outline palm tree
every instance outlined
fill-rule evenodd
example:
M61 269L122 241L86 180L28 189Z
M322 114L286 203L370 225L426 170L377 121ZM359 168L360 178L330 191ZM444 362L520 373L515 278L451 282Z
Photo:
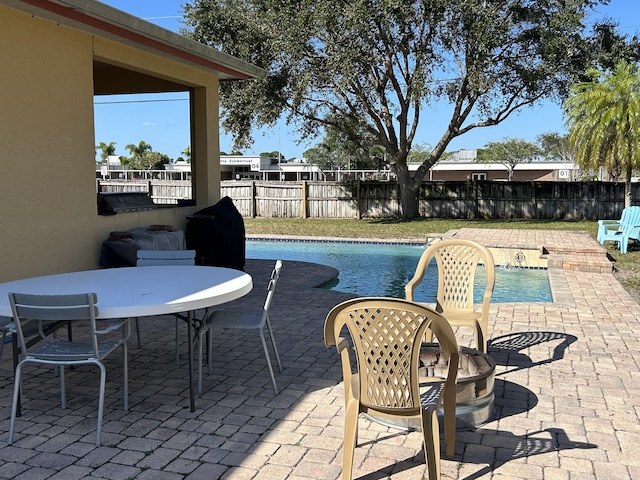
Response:
M115 142L110 142L108 145L104 142L100 142L95 148L100 150L100 155L102 163L105 163L109 156L115 155Z
M610 74L596 70L588 71L592 81L578 83L572 89L569 97L565 102L564 106L569 132L569 141L575 148L577 162L582 168L596 169L602 166L611 171L621 170L625 175L625 206L631 206L631 180L633 169L640 167L640 75L636 65L621 61Z
M183 155L186 162L189 163L191 162L191 155L190 146L188 146L180 153Z
M134 159L142 157L147 153L152 151L152 146L141 139L138 145L132 144L128 144L125 148L127 149Z

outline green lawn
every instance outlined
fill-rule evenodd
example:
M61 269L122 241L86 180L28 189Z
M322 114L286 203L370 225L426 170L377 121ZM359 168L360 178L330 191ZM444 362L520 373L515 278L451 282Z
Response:
M588 231L595 237L597 233L597 221L507 220L468 220L446 219L423 219L411 221L388 219L316 219L244 218L245 227L247 234L270 234L348 238L366 238L425 239L427 234L444 233L450 230L463 228L516 229L558 230L577 230ZM629 246L629 253L622 255L611 242L606 243L609 254L615 261L615 276L636 299L640 298L640 246Z
M450 230L462 228L523 229L552 230L581 230L590 231L595 237L597 230L597 222L591 221L510 220L468 220L446 219L423 219L411 221L388 219L293 219L271 218L244 218L246 233L255 234L270 234L293 235L325 236L349 238L387 238L424 239L427 234L444 233Z

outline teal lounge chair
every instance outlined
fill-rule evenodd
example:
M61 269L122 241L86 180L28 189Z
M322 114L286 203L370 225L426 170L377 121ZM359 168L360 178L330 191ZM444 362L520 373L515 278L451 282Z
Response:
M597 240L602 246L606 240L617 242L621 253L627 253L628 242L633 239L640 240L640 206L631 206L624 209L619 220L598 220L598 229Z

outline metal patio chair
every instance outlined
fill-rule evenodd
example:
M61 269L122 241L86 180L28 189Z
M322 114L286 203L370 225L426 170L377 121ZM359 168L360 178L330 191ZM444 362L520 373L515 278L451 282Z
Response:
M64 367L68 365L95 364L100 368L100 380L96 438L96 445L100 446L104 405L106 371L103 360L118 347L122 347L123 357L123 386L124 396L123 401L124 411L128 410L128 387L127 342L130 331L128 319L115 321L100 329L97 328L96 319L98 313L97 300L95 293L67 295L36 295L17 293L9 293L9 299L14 319L17 339L21 354L21 359L16 368L8 444L12 444L19 400L23 367L29 363L59 366L62 409L66 408L65 377ZM87 341L72 341L55 339L44 331L47 323L62 321L76 323L85 322L89 328ZM42 342L37 348L29 349L24 333L25 329L34 324L36 325ZM122 333L122 337L114 340L113 336L119 329ZM112 334L109 339L105 339L107 334Z
M255 310L217 309L209 311L205 314L199 334L198 349L198 392L202 391L202 347L204 335L208 334L208 372L211 373L212 351L212 332L213 328L230 329L249 329L258 330L271 380L274 392L277 396L278 390L264 334L264 327L267 327L280 372L283 370L268 314L282 266L282 261L277 260L271 274L267 289L267 296L262 310Z
M452 326L470 327L474 330L477 348L486 354L487 348L488 321L490 302L495 284L495 268L493 256L487 248L473 241L458 239L448 239L437 241L427 247L421 256L412 279L405 286L405 299L414 301L414 291L424 278L431 260L435 258L437 267L438 281L436 304L436 310L443 315ZM480 310L476 311L474 304L474 282L477 270L479 265L484 265L485 277L485 287ZM429 332L426 339L429 341Z
M149 266L182 265L195 265L195 250L147 250L141 249L137 251L137 259L136 266L140 267ZM176 365L180 364L179 353L179 326L180 318L176 314L175 319L175 345ZM138 342L138 347L141 348L141 341L138 318L136 318L135 323Z
M443 316L430 308L416 303L394 298L365 297L350 300L335 306L326 317L324 328L324 339L327 347L336 346L341 357L345 396L345 415L342 480L351 479L354 455L358 434L358 416L362 413L378 417L390 422L396 421L419 422L424 438L424 448L430 480L440 479L440 447L438 409L443 401L445 444L445 455L453 458L455 447L456 413L456 385L459 356L457 343L452 328ZM420 349L427 328L434 333L440 343L440 361L445 363L442 377L433 376L429 366L420 364ZM350 358L349 342L341 333L345 325L350 335L356 358L355 371Z

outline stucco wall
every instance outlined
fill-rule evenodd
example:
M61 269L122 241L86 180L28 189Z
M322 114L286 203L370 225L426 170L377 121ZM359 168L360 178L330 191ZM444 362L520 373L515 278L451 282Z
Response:
M186 215L219 199L219 184L207 182L212 178L219 178L217 95L217 79L214 74L129 47L0 6L0 106L0 159L2 166L0 185L0 216L2 220L0 281L59 272L97 268L101 242L113 231L159 223L184 227ZM127 213L106 217L97 215L95 184L95 147L93 109L93 56L148 73L162 72L162 76L195 88L210 103L199 107L198 115L207 122L193 129L198 158L194 158L196 175L204 174L197 182L197 208L174 208L136 213Z

